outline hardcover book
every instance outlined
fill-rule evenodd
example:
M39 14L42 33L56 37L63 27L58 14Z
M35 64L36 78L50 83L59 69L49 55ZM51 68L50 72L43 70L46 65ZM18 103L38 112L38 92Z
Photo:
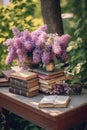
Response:
M63 76L56 78L47 80L39 79L39 82L47 85L55 83L60 83L60 81L65 80L65 76Z
M60 77L64 75L64 72L61 73L52 75L50 75L38 74L38 77L42 79L50 79Z
M18 72L15 72L11 73L10 77L16 78L16 79L29 80L37 77L38 75L36 73L27 71L26 70L22 70Z
M11 70L4 70L0 72L2 73L2 74L5 78L9 79L11 74L12 73L15 71Z
M10 86L14 86L13 85L19 88L21 87L22 88L31 88L35 86L38 86L39 84L39 79L38 78L30 79L32 80L27 80L27 81L13 78L10 78Z
M8 78L7 80L6 78L2 76L1 78L0 76L0 83L7 83L8 82Z
M42 92L46 94L47 94L52 90L50 89L49 88L40 86L39 90L41 91L39 92Z
M55 83L51 84L47 85L48 84L40 83L40 87L45 87L49 89L52 89L53 88L53 84Z
M43 74L49 76L51 76L57 74L64 73L64 72L63 68L62 70L56 69L54 71L50 72L48 72L44 70L37 68L39 69L33 69L33 72L35 72L39 74Z
M0 83L0 87L9 87L9 83Z
M9 85L9 83L8 79L2 76L0 76L0 87L8 87Z
M38 105L41 109L42 108L48 107L48 108L52 107L56 107L63 108L68 106L70 100L70 96L68 96L62 95L64 96L60 95L52 95L48 96L44 96L41 100Z
M20 86L21 87L14 85L13 86L9 86L11 87L25 92L32 92L36 90L39 90L39 86L35 86L31 88L24 88Z
M38 94L38 90L36 90L32 92L26 92L12 87L9 87L9 92L20 95L28 97L32 97L37 95Z

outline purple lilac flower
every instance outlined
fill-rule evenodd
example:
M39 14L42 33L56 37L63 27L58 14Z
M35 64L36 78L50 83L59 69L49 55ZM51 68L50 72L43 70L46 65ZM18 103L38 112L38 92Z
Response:
M18 55L19 61L22 65L26 60L27 58L27 55L25 54L21 55Z
M61 45L66 46L66 44L70 41L71 37L69 34L65 34L60 37L61 44L60 42Z
M14 40L14 44L15 48L22 48L23 46L22 42L21 42L20 38L15 38Z
M12 29L12 31L15 37L20 37L22 35L20 31L19 31L17 27L14 26Z
M55 42L52 46L52 49L55 54L60 55L62 51L61 48L61 46L56 43Z
M33 49L34 45L33 44L32 45L30 41L26 41L24 42L24 46L26 50L27 51L31 51Z
M65 94L69 94L71 90L71 89L68 84L64 81L61 81L60 84L55 84L57 83L53 84L53 89L50 94L54 94L52 95L58 94L56 95Z
M41 61L41 52L40 47L38 47L34 49L33 54L33 59L34 63L39 64Z
M39 28L41 29L39 30L46 31L47 31L47 25L45 24Z
M3 41L3 45L8 46L12 45L14 43L14 39L11 38L7 39L4 43Z
M37 35L32 34L32 41L36 43L38 39Z
M54 40L53 39L54 43L60 45L61 43L60 36L56 36L53 38Z
M68 56L66 50L63 50L62 55L60 57L62 61L62 62L66 62L68 60Z
M6 59L6 64L10 64L13 60L17 58L17 57L16 53L10 52L9 52Z
M23 37L25 40L26 41L31 41L32 39L31 33L27 30L27 29L23 31Z
M49 63L50 63L51 57L50 52L45 50L44 48L43 51L41 58L42 58L42 63L46 65Z

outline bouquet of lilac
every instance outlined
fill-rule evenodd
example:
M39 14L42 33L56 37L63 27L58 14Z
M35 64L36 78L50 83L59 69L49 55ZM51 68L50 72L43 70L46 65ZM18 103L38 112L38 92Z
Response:
M32 32L29 32L27 29L21 32L19 30L17 27L13 27L12 30L13 34L14 34L13 38L9 38L2 44L8 47L8 54L6 60L6 64L10 64L13 60L18 59L21 64L23 65L26 61L29 58L27 57L32 57L34 63L36 64L40 64L47 65L52 62L54 63L55 61L55 59L59 59L62 62L66 62L68 58L67 51L66 53L66 48L67 44L71 38L72 37L68 34L65 34L61 36L60 36L57 34L48 34L47 31L47 25L43 25L38 29Z
M60 84L55 83L53 86L53 88L51 92L50 93L50 94L55 95L69 95L71 93L71 89L69 85L64 81L61 81Z

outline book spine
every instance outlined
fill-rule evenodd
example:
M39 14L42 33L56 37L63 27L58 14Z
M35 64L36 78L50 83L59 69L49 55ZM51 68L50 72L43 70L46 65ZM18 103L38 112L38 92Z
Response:
M32 92L36 90L39 90L39 86L35 86L33 87L28 89L28 88L19 87L19 86L14 85L10 87L14 88L25 92Z
M18 89L11 87L9 87L9 92L20 95L28 97L30 97L34 96L38 94L38 91L30 92L31 93L20 90L22 89Z
M23 80L19 80L17 79L11 78L10 80L10 84L11 88L13 86L20 88L24 88L27 89L31 88L35 86L38 86L39 84L39 80L36 81L31 83L22 81Z

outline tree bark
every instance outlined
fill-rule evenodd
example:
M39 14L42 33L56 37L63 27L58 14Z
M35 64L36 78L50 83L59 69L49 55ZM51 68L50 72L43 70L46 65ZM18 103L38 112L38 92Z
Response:
M43 19L45 24L47 24L48 28L48 33L59 33L57 34L62 35L64 33L63 29L63 25L61 15L61 13L60 0L41 0L41 7Z

